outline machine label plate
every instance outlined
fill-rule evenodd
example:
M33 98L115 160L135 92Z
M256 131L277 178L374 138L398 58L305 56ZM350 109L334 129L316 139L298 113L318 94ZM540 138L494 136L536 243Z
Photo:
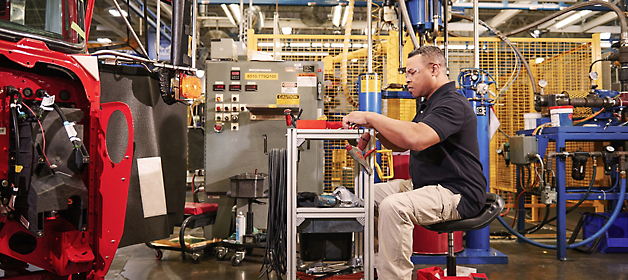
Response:
M245 73L245 79L248 80L278 80L278 73Z
M299 105L299 102L300 98L298 94L277 94L276 97L276 101L277 105Z
M377 76L369 75L364 75L360 77L361 86L360 91L361 93L372 92L376 91L380 89L380 82Z
M300 73L298 74L297 75L297 83L299 87L316 87L317 85L317 79L316 74L312 73Z

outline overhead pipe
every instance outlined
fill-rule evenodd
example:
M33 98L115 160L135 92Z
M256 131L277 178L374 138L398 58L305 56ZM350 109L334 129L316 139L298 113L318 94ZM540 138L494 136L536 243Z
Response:
M449 75L448 60L449 57L448 52L448 38L449 40L448 27L449 16L448 9L448 1L450 0L442 0L443 10L443 22L444 42L444 47L445 61L446 65L445 66L447 70L447 75Z
M410 37L415 49L420 47L420 45L415 33L413 25L411 21L405 4L405 0L398 0L399 6L402 13L403 20L405 21L405 24ZM400 32L402 31L401 29Z
M480 68L479 55L479 21L478 23L479 15L478 0L474 0L473 3L473 10L474 14L473 19L474 44L474 68L478 69Z
M620 22L621 34L620 33L621 41L621 46L628 46L628 28L627 21L626 17L621 9L615 5L611 3L599 0L592 0L584 2L578 3L573 5L550 15L533 23L509 32L505 33L504 36L511 36L535 27L559 16L571 11L585 7L590 6L600 5L608 8L614 11L618 16Z
M372 42L372 0L367 0L367 73L373 73L373 63Z
M244 34L243 30L244 16L244 4L243 0L240 0L240 6L239 4L240 12L240 19L238 25L239 23L239 41L242 42L243 40Z
M160 17L161 19L161 7L160 2L162 1L157 1L156 6L156 26L157 24L156 31L156 48L155 46L156 52L156 60L159 61L160 59L160 36L161 31L160 26L161 22Z
M399 12L399 30L398 35L399 45L398 49L399 55L398 53L399 59L399 65L398 70L400 74L403 73L403 61L404 59L403 54L404 50L403 33L403 25L404 27L403 18L403 14Z
M147 22L150 26L155 28L161 32L161 36L162 34L166 39L170 41L172 32L169 26L165 25L163 26L163 30L157 27L158 26L152 19L148 18ZM139 16L144 18L144 12L142 11L144 4L141 2L137 2L141 5L138 7L134 4L127 0L126 4L127 4L129 8ZM148 11L148 15L157 18L157 17L149 8ZM159 26L161 27L161 21Z
M117 1L118 0L110 0L113 2L116 9L118 11L135 41L137 42L142 53L146 58L149 58L149 56L141 41L140 41L138 37L127 18L123 16L123 12L120 6Z

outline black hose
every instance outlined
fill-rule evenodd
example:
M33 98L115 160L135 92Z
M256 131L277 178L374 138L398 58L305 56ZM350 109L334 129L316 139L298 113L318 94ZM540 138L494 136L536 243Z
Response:
M590 64L589 71L590 74L592 71L592 67L593 67L595 63L602 61L604 61L607 59L598 59L596 60Z
M21 148L20 143L20 135L18 121L17 107L12 106L10 109L12 117L12 121L14 128L14 132L15 144L14 142L15 150L15 158L14 163L16 167L14 171L14 186L12 194L16 195L17 193L16 189L19 188L20 180L20 172L17 172L18 168L17 167L20 166L20 152Z
M524 234L531 234L539 230L548 223L549 223L557 219L557 216L548 219L549 213L549 205L547 205L543 221L540 223L532 227L518 231L519 233ZM566 214L567 214L578 208L588 197L593 187L595 181L596 175L596 169L594 165L592 177L590 184L583 197L573 206L566 210ZM500 233L495 235L501 235Z
M541 229L548 221L550 209L550 205L546 205L546 207L544 217L541 223L537 224L537 225L530 228L519 231L519 233L524 234L531 234Z
M534 94L538 93L537 88L537 84L531 69L527 61L517 47L508 39L506 35L503 34L498 30L479 19L478 18L479 23L484 26L492 32L500 39L508 45L515 53L519 58L521 62L525 67L531 82ZM452 16L468 20L473 22L473 17L469 15L462 15L453 13ZM502 96L501 95L497 99Z
M286 273L287 261L287 201L286 197L287 181L287 157L285 149L272 149L269 153L269 166L268 170L269 190L269 205L266 246L264 256L264 263L260 271L262 272L260 279L265 273L268 280L270 278L270 272L275 271L277 279L282 279L281 275Z

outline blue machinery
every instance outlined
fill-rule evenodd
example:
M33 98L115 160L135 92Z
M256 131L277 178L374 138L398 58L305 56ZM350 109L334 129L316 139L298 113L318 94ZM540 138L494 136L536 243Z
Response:
M594 152L590 155L606 158L611 171L618 170L620 178L615 178L616 182L621 181L621 186L618 191L616 187L597 189L593 191L605 191L602 195L597 194L587 196L582 192L568 192L566 186L566 179L565 162L569 156L573 157L574 153L567 152L565 144L569 141L620 141L625 142L628 138L628 127L608 126L610 127L598 126L594 127L553 127L544 129L540 135L533 136L538 142L538 153L542 158L550 140L554 141L556 146L555 153L549 154L556 158L555 178L556 184L556 197L557 227L556 246L552 246L535 242L530 243L548 249L557 249L557 259L562 260L567 260L566 249L576 247L587 244L603 234L613 222L622 208L622 202L625 196L626 183L625 179L626 159L626 152ZM567 246L566 241L566 200L579 200L584 199L591 200L616 200L615 208L611 217L604 227L591 237L579 243ZM515 152L511 147L511 152L527 154L527 147ZM533 135L533 130L520 131L524 135ZM512 230L511 232L523 240L525 237ZM552 167L548 158L548 168ZM518 224L518 229L522 230L522 225ZM504 226L509 227L500 219Z

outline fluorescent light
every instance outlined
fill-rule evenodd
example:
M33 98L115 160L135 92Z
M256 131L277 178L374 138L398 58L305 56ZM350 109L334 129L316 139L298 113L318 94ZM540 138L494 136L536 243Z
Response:
M290 43L290 47L310 47L310 43Z
M539 57L541 58L536 58L536 64L538 64L542 63L545 59L546 58Z
M323 46L329 48L330 47L330 43L324 43Z
M358 59L356 58L354 59L352 59L351 62L356 63L354 62L358 62Z
M107 11L113 16L116 17L120 17L120 14L118 10L114 8L111 9ZM122 15L125 17L129 16L128 15L126 11L122 10Z
M604 33L600 33L600 36L601 40L609 40L611 36L611 33L606 32Z
M340 27L341 22L342 10L342 5L339 5L332 7L332 22L336 27Z
M344 43L331 43L331 47L334 48L342 48L344 47Z
M227 4L221 4L221 7L229 20L233 25L237 27L238 26L235 21L231 13L226 5Z
M321 43L312 43L312 47L323 47L323 44Z
M274 45L274 43L270 42L261 42L256 45L259 47L273 47ZM282 47L285 46L285 43L279 43L278 41L277 45L278 47Z
M365 47L368 45L366 44L354 43L353 42L352 47L356 48L360 48Z
M341 26L345 26L348 20L348 17L351 16L353 17L353 13L352 15L349 15L349 8L345 8L344 11L343 17L342 21Z
M282 34L287 35L291 34L292 30L292 27L282 27L281 30L282 30Z
M108 38L97 38L97 42L102 43L112 43L112 40Z
M242 17L239 4L230 4L229 7L234 19L238 24L242 22ZM237 24L236 26L238 26Z
M327 52L321 52L317 53L307 52L282 52L281 54L282 56L286 55L303 56L327 56L330 54Z
M448 44L448 49L453 50L465 50L466 48L466 46L462 45L456 45L450 44L449 46Z
M584 10L570 16L563 20L557 23L556 23L555 27L558 29L560 29L580 19L591 12L590 10Z
M611 42L606 41L602 41L600 44L600 47L603 48L610 48L611 46Z

